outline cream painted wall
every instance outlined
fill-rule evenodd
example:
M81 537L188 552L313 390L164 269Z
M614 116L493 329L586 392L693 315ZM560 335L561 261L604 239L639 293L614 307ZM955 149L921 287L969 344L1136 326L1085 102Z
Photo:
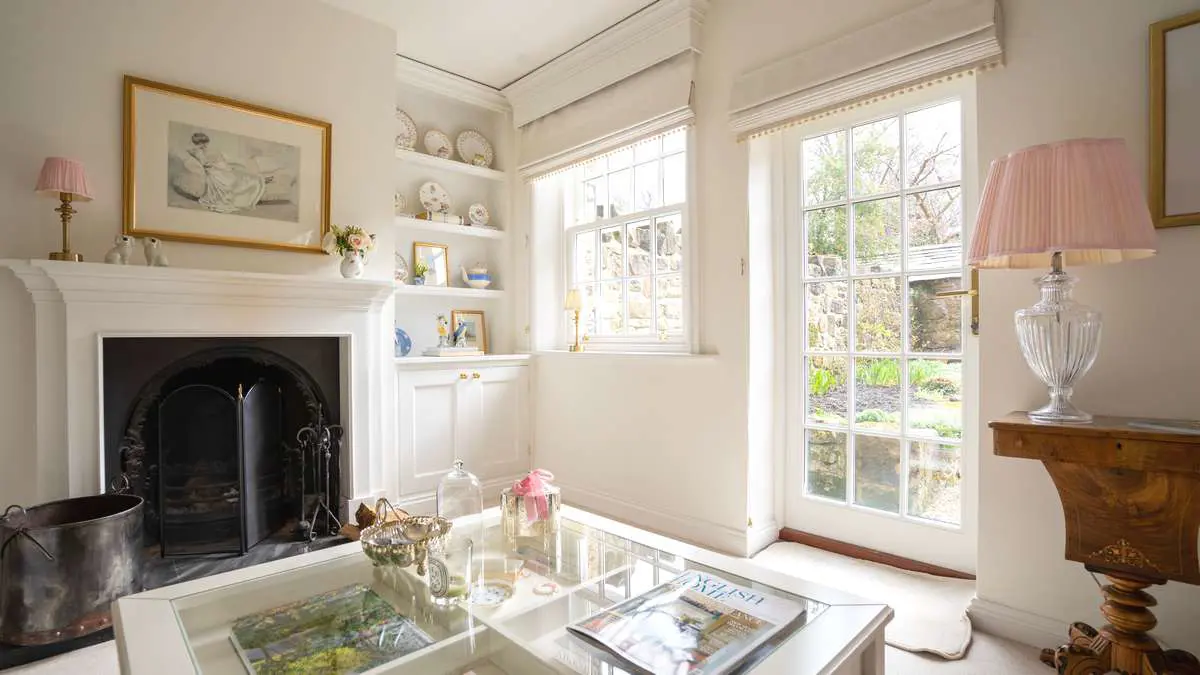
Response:
M355 223L377 233L385 262L367 266L368 276L390 279L392 160L395 36L393 30L314 0L207 0L201 4L186 0L15 0L5 3L0 28L0 80L4 98L0 116L0 258L39 258L60 247L55 201L31 192L45 155L73 156L85 162L95 200L79 205L73 232L73 246L89 261L100 261L121 227L122 187L122 76L127 73L327 120L333 124L332 219L334 223ZM6 430L0 448L0 503L34 502L29 451L32 441L32 306L28 295L11 274L0 272L0 429ZM334 257L166 242L166 251L173 266L338 276ZM385 410L391 409L392 387L383 385ZM389 304L384 323L391 324Z
M1142 171L1147 157L1148 112L1147 35L1152 22L1200 9L1198 0L1003 0L1007 66L982 73L978 81L980 176L991 158L1031 144L1078 136L1112 136L1126 138ZM1101 268L1078 268L1077 299L1103 311L1105 322L1100 358L1076 392L1075 401L1094 413L1199 418L1200 364L1195 347L1200 298L1196 293L1196 261L1200 256L1200 227L1161 231L1159 255L1150 260ZM1100 626L1100 597L1093 582L1080 564L1063 561L1063 516L1054 486L1040 463L992 456L990 436L985 424L981 426L981 474L978 597L1063 622L1086 619ZM1022 361L1012 327L1012 312L1034 302L1033 271L988 271L981 274L981 421L1042 403L1046 394ZM1172 646L1200 650L1200 589L1173 583L1152 591L1159 601L1157 633Z

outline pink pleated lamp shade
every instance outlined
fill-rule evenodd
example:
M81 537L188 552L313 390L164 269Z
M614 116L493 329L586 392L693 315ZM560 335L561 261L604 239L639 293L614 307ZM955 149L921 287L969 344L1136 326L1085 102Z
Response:
M1123 139L1076 139L1022 149L992 162L983 192L968 262L978 268L1049 268L1052 253L1061 252L1066 266L1111 263L1154 256L1158 237L1128 149Z
M85 171L82 162L72 159L60 157L47 157L43 164L35 191L42 193L69 193L77 200L88 201L92 199Z

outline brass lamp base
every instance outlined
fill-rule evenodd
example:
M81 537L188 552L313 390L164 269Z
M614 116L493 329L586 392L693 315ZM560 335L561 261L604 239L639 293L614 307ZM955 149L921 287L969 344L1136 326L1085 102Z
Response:
M48 258L51 260L62 261L83 262L83 255L69 251L57 251L55 252L50 252Z
M70 224L72 215L78 212L72 206L73 197L72 193L60 193L61 205L54 210L60 214L62 228L63 250L49 253L48 259L58 261L83 262L82 254L74 253L70 248Z

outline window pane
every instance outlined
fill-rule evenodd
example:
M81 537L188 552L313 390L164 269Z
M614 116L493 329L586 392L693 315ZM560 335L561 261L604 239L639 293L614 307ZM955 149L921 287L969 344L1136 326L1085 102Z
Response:
M627 247L626 260L627 270L624 276L640 276L652 274L654 270L654 264L652 247L653 243L650 220L631 222L626 227Z
M686 163L684 154L677 154L664 158L663 163L663 205L672 205L686 201Z
M886 277L884 278L858 279L854 281L856 320L856 348L861 351L888 352L899 352L901 347L901 311L902 293L899 277Z
M649 160L658 158L660 154L660 140L657 136L637 143L634 147L634 162L644 162Z
M901 427L901 408L902 404L900 362L897 358L856 358L855 363L855 426L864 429L874 429L892 432L899 432Z
M609 175L609 208L608 217L615 217L633 212L633 187L632 183L633 173L631 169L625 169Z
M805 205L816 205L845 199L847 182L846 175L846 131L838 131L829 134L805 140L802 147L803 159L803 192Z
M852 133L854 176L854 195L861 196L898 190L900 186L900 173L899 122L898 118L890 118L876 122L854 127Z
M861 274L896 272L900 271L901 230L900 197L858 203L853 206L855 239L856 273Z
M655 161L635 166L635 188L636 208L640 211L659 207L663 205L659 175L659 163Z
M847 434L843 432L836 432L808 429L806 435L807 494L839 500L846 500L846 456Z
M671 335L683 334L682 276L678 274L659 276L656 280L656 312L658 323L656 328L660 333L664 330Z
M663 155L686 150L686 128L681 128L662 136L662 149Z
M960 102L954 101L918 111L908 113L905 120L906 150L906 184L910 186L930 185L960 180L961 176L961 148L962 142Z
M580 200L581 205L578 218L580 225L604 218L604 210L607 199L606 194L606 179L602 177L583 184L583 194Z
M855 434L855 474L854 503L892 513L899 513L900 489L901 440L893 438L886 438Z
M906 197L906 216L909 241L909 270L919 270L957 268L962 267L962 221L961 188L956 187L911 194Z
M659 273L680 271L683 256L682 221L680 214L673 214L655 218L656 236L656 249L657 258L656 271Z
M628 333L636 335L654 335L654 303L652 279L648 278L640 278L627 281L627 295Z
M805 285L807 302L805 309L807 321L807 346L809 350L821 352L844 352L849 350L849 328L848 324L849 292L849 282L845 281L809 283Z
M847 426L849 361L847 357L818 356L807 358L807 401L806 420L810 423Z
M589 179L601 176L606 173L607 167L607 158L602 156L587 162L582 167L582 174L584 179Z
M924 442L913 442L909 444L908 487L908 515L956 525L961 523L961 454L959 446Z
M846 271L848 244L846 207L834 207L805 212L805 219L808 255L807 273L809 277L845 276Z
M624 249L622 230L621 226L616 226L600 230L600 279L609 279L621 277L624 267L623 263Z
M909 398L908 419L909 433L917 437L932 438L961 439L963 423L962 406L962 362L958 360L912 359L909 363Z
M597 231L589 231L576 236L574 267L574 279L576 283L588 281L595 281L597 277L597 266L596 253Z
M623 333L625 324L624 313L623 282L619 281L601 282L600 287L598 326L597 333L601 335L618 335Z
M585 284L580 287L581 292L582 308L580 319L582 333L586 335L593 335L597 333L598 321L599 295L599 284Z
M627 147L612 153L608 157L608 171L615 171L630 166L633 158L633 149Z
M915 352L950 353L960 352L962 347L962 319L963 297L937 298L935 293L957 290L962 286L962 277L958 275L935 277L915 277L909 279L909 313L910 349Z

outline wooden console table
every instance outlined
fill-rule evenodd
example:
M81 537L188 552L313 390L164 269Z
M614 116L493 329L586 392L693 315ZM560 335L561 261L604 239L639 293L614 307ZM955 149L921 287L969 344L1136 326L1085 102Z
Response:
M1134 418L1096 417L1091 425L1048 425L1032 423L1022 411L992 422L995 455L1041 460L1054 481L1063 507L1066 526L1065 557L1107 577L1101 610L1109 623L1098 631L1079 621L1069 627L1069 643L1057 649L1043 650L1042 660L1070 675L1094 675L1116 670L1131 675L1200 675L1200 660L1184 650L1164 650L1146 633L1158 624L1150 608L1157 602L1145 589L1169 580L1200 585L1200 562L1197 557L1197 541L1200 530L1200 435L1129 427Z

